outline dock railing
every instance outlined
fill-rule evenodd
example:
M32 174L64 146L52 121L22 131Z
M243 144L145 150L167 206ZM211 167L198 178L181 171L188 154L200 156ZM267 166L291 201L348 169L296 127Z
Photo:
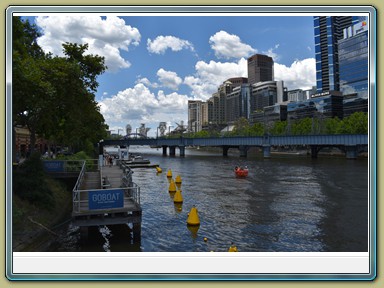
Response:
M140 209L140 187L132 181L132 170L128 167L119 167L123 169L123 175L120 183L120 187L112 187L111 183L106 175L103 175L102 169L99 169L100 173L100 185L95 189L82 189L88 165L84 160L79 175L79 176L73 190L73 215L88 215L104 213L125 212L134 209Z

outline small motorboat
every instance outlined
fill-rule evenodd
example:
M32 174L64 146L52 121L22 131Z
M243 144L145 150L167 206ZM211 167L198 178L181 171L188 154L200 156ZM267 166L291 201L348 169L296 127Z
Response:
M245 166L244 168L240 166L241 167L236 166L234 170L235 172L236 177L243 178L248 176L248 168Z
M130 154L129 157L129 159L124 162L127 164L150 164L150 160L146 159L145 159L140 155L136 154L138 155Z

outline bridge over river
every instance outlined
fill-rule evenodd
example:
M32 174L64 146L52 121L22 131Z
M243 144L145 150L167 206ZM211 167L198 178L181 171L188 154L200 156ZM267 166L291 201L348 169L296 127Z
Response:
M368 145L368 134L340 134L338 135L306 135L284 136L273 136L267 135L263 136L241 137L222 137L200 138L187 138L183 137L175 138L129 138L118 140L103 140L99 142L100 154L103 154L103 147L109 145L117 145L122 146L139 145L159 147L163 147L163 155L167 155L167 148L172 156L176 154L176 148L178 148L181 156L185 156L185 147L190 146L201 146L222 147L224 156L226 156L230 148L235 148L239 149L241 157L246 157L249 147L258 147L262 148L264 157L266 158L270 157L271 147L296 146L310 146L312 158L316 158L320 150L326 147L336 147L345 152L346 158L351 159L357 158L359 152L364 151Z

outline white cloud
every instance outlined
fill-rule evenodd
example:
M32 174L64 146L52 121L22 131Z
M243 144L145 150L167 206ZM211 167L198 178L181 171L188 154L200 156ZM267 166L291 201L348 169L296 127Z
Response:
M174 90L177 90L179 85L182 83L182 79L179 77L178 77L176 73L171 71L166 71L162 68L157 71L157 76L159 77L159 81L161 82L163 86Z
M263 55L264 54L272 58L275 63L277 61L280 60L280 55L279 55L273 51L279 48L280 44L276 44L273 48L268 49L267 51L263 51Z
M230 34L225 31L219 31L214 35L210 37L209 42L212 48L215 52L216 57L221 58L229 59L230 58L236 58L247 57L257 52L257 50L246 44L242 43L240 38L236 35Z
M143 83L138 83L133 88L129 88L119 92L115 95L100 102L100 110L110 128L115 130L120 129L125 129L125 125L130 124L133 129L138 128L141 123L145 123L147 127L157 127L160 122L164 122L173 123L187 120L187 116L188 106L187 108L188 96L176 93L166 94L160 90L156 95L149 90ZM153 136L157 132L152 130L149 134Z
M66 42L82 44L89 43L89 48L87 53L92 54L97 54L105 57L106 63L110 71L116 71L122 68L128 68L131 64L120 55L120 50L128 51L131 45L136 46L140 43L141 36L138 29L125 24L123 19L113 16L109 16L104 19L98 16L40 16L36 18L36 24L42 31L42 36L38 39L38 43L46 52L50 52L56 55L62 56L62 44Z
M158 88L159 86L159 84L155 82L150 82L150 80L148 78L144 77L145 78L140 78L134 83L136 84L141 83L148 87L154 88Z
M147 39L147 48L150 53L160 54L164 54L167 49L171 49L171 50L176 52L181 50L184 49L189 49L192 51L194 51L193 45L188 41L172 36L158 36L152 41L151 39Z
M219 62L211 61L207 63L203 61L198 61L195 66L196 72L194 76L188 76L184 78L184 84L188 85L192 90L191 95L198 99L205 100L212 96L212 93L216 92L220 84L229 78L238 77L247 77L247 59L242 58L237 62Z
M297 60L292 63L290 67L278 63L274 63L274 72L275 80L284 80L284 86L288 88L289 90L294 89L309 89L316 85L315 58L308 58L303 60Z

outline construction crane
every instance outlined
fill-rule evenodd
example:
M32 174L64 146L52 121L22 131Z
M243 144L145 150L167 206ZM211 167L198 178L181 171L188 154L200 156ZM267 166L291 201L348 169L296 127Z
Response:
M173 130L178 133L182 133L186 131L187 129L188 128L184 125L184 121L182 121L184 120L180 121L180 124L176 122L174 123L178 126Z

